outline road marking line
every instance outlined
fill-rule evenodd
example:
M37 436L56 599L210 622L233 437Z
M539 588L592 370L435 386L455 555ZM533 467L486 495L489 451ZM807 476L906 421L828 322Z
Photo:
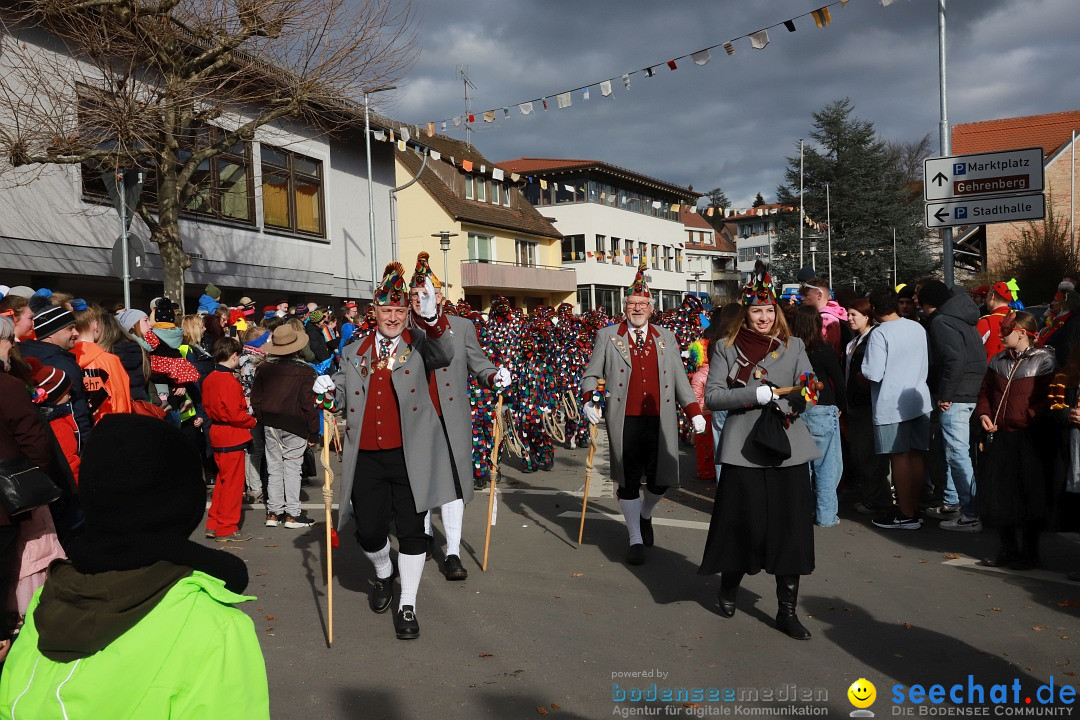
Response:
M709 526L708 522L653 517L653 524L673 527L677 527L701 530L708 530ZM591 518L612 520L620 522L623 522L624 518L621 514L602 512L603 511L587 511L586 516ZM567 511L560 514L558 517L575 517L580 518L581 514L580 511Z

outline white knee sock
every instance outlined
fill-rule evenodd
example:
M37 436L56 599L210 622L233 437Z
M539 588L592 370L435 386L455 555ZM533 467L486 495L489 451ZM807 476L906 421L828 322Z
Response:
M655 494L646 489L645 491L640 514L642 518L651 519L654 509L662 498L662 495Z
M386 543L381 550L374 552L369 552L365 550L364 553L372 563L376 572L376 576L380 579L385 579L390 577L394 571L390 559L390 543L388 538Z
M458 499L441 506L441 514L447 541L446 555L459 555L464 507L463 499Z
M416 607L416 596L426 560L426 553L413 555L405 554L398 554L398 566L400 575L401 591L399 603L399 610L402 606L409 605Z
M629 535L629 545L642 544L640 528L640 521L642 506L642 500L639 498L628 500L619 498L619 503L624 516Z
M424 533L430 537L433 537L432 520L432 511L428 511L425 515L424 524Z

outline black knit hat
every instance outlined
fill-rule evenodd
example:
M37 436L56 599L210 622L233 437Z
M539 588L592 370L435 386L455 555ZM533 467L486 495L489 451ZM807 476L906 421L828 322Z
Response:
M64 307L50 304L47 297L35 296L29 304L30 308L34 313L34 330L37 340L43 340L61 329L73 326L75 322L74 315Z
M940 308L951 296L949 288L941 280L928 280L918 291L919 303L927 305L936 308Z
M161 420L132 414L112 414L104 417L98 422L83 452L79 483L79 497L85 513L87 532L98 536L149 535L167 535L185 540L202 521L205 509L206 491L197 452L180 430Z

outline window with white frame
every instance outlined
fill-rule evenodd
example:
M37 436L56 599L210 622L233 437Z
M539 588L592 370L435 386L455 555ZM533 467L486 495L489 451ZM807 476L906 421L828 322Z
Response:
M567 235L562 238L562 258L563 262L583 262L585 259L585 237L582 233L577 235Z
M606 262L607 258L607 251L606 236L598 234L595 237L595 249L597 260L600 262Z
M534 241L520 240L515 240L515 261L516 265L526 267L536 267L537 263L537 259L538 243Z
M493 243L494 237L475 233L468 233L468 252L470 261L489 262L493 259Z

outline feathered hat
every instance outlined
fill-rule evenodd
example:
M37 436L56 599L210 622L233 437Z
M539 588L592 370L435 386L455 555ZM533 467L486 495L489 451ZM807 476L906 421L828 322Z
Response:
M648 268L647 262L643 261L639 264L634 280L628 288L626 292L627 298L634 296L650 298L649 288L645 278L645 274Z
M774 291L770 275L766 272L757 276L743 289L744 301L744 305L748 306L763 305L775 305L777 301Z
M415 269L410 282L410 288L423 287L426 279L430 279L435 288L442 288L442 284L432 270L429 263L430 256L428 252L424 251L420 251L417 256Z
M387 264L380 283L375 292L374 304L380 306L408 307L409 299L404 277L405 270L401 263L396 261Z

